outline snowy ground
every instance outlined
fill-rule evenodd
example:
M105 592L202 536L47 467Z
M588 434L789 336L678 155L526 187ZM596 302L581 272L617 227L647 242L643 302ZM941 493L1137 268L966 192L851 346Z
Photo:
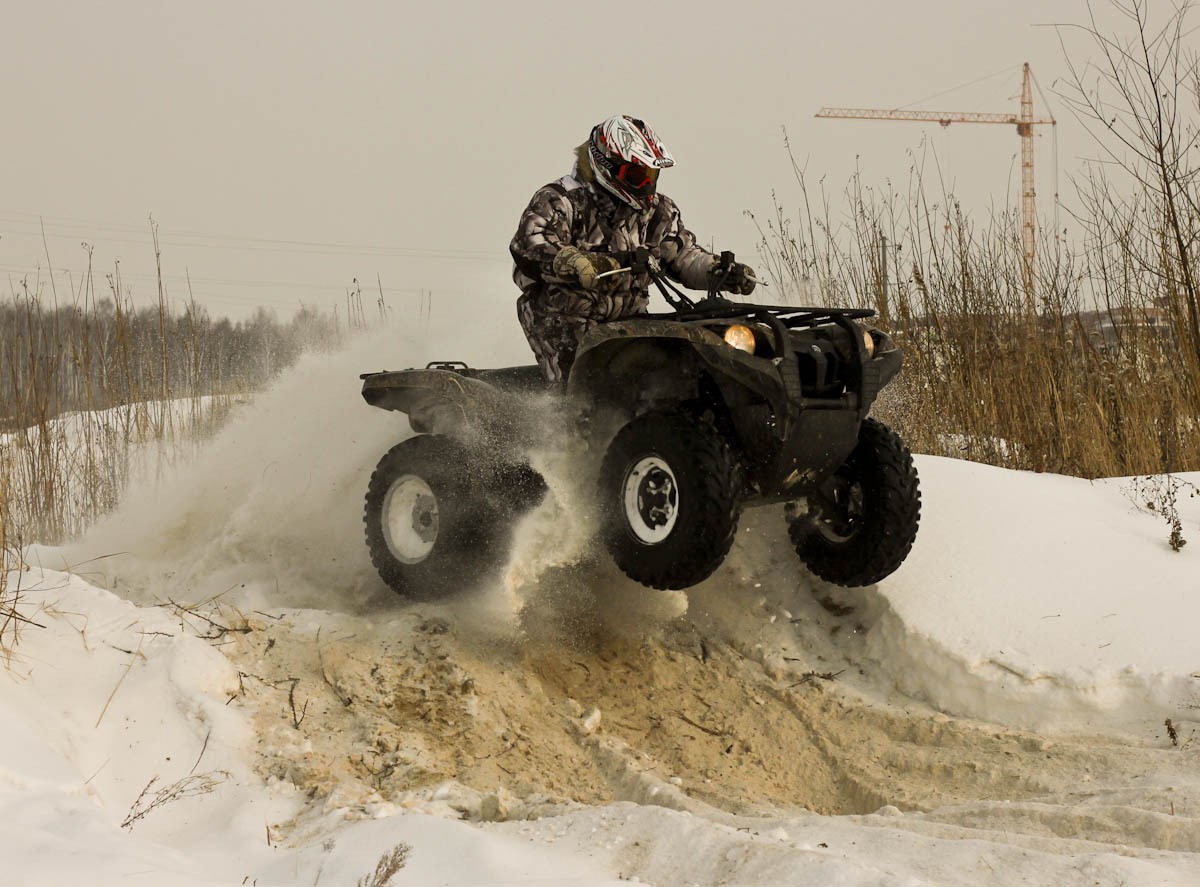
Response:
M123 510L71 549L32 549L8 585L26 622L8 626L0 685L0 804L5 884L511 885L532 884L1176 884L1200 884L1200 649L1192 637L1200 615L1200 498L1179 500L1187 547L1171 552L1163 517L1134 505L1128 481L1087 482L922 456L923 520L915 551L900 571L877 587L851 593L817 583L793 561L778 513L749 512L727 566L689 593L653 593L632 585L584 545L566 482L518 531L509 568L448 605L409 605L379 587L362 552L360 498L369 470L403 425L358 400L356 374L379 363L377 341L354 353L310 359L242 414L166 487L133 491ZM396 873L372 878L386 856Z

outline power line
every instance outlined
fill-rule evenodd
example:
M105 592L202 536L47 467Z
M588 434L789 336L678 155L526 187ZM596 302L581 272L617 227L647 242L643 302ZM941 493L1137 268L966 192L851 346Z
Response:
M192 242L178 242L170 235L160 238L160 246L188 249L211 249L244 252L265 252L333 256L359 256L381 258L404 258L434 260L511 262L509 257L499 254L464 254L403 248L375 248L371 247L328 249L317 249ZM107 236L103 236L102 243L120 243L151 246L153 241L148 237L144 240ZM58 240L82 240L79 234L65 234L47 231L45 237ZM42 232L12 231L7 235L35 240L41 240Z
M325 241L254 237L198 232L176 232L160 236L159 245L183 250L193 248L314 255L510 263L507 252L361 245ZM284 293L308 293L308 298L341 299L356 285L353 281L330 283L230 277L190 277L186 274L162 273L161 280L177 293L186 287L186 295L167 295L170 302L195 300L233 305L263 305L267 307L296 309L304 305L303 297ZM66 217L47 217L29 213L11 212L0 215L0 225L14 225L18 229L0 234L0 243L5 236L15 238L96 241L100 244L120 243L153 248L149 221L141 227L113 221L100 221ZM46 275L45 280L68 278L74 288L77 276L81 285L89 270L53 264L53 279L48 268L40 258L32 266L0 265L0 273L8 273L11 289L14 276ZM382 286L383 295L390 298L421 297L430 292L428 287ZM159 274L128 271L121 267L121 282L155 283ZM438 297L464 297L471 294L459 290L438 288ZM113 272L101 266L92 266L92 275L107 279ZM229 293L229 289L255 289L258 293ZM263 293L264 288L285 291L280 293ZM82 233L61 233L63 229Z
M484 261L510 261L506 253L498 250L464 250L449 248L407 247L354 244L313 240L271 238L231 235L209 232L171 231L160 226L161 244L189 248L228 249L318 254L352 254L369 256ZM0 214L0 222L23 226L36 226L36 230L13 232L20 235L41 238L41 223L48 222L60 228L71 228L121 234L146 234L146 240L132 240L106 236L106 241L144 244L150 242L146 227L138 227L116 222L100 222L63 217L44 217L26 213ZM59 234L47 231L47 235L58 238L71 238L78 235Z
M326 292L344 292L355 285L353 281L336 283L319 283L257 279L211 278L191 276L190 283L197 284L224 286L270 287L315 290ZM120 276L122 280L156 281L159 275L152 273L127 272L122 269ZM21 266L0 265L0 271L12 274L27 274L34 270L49 273L47 269L40 267L33 269ZM403 287L383 286L384 293L421 293L429 287ZM66 268L56 266L53 273L59 276L74 275L82 277L87 274L87 269ZM165 282L186 284L190 279L187 275L163 273L162 278ZM93 267L92 275L107 276L108 272ZM442 292L460 292L453 290L438 290Z

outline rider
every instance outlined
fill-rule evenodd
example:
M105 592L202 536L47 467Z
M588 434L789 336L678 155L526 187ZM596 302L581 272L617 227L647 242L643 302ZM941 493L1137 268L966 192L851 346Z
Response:
M566 378L583 335L596 324L646 312L650 277L647 271L602 275L628 264L628 254L644 245L671 278L692 289L705 290L719 258L696 244L695 236L683 225L677 205L667 196L656 192L658 174L676 161L646 122L621 114L595 125L588 140L577 148L573 172L537 190L524 212L509 248L515 262L514 279L522 291L517 303L519 320L547 380L558 383ZM739 263L722 277L722 290L748 295L756 284L751 268Z

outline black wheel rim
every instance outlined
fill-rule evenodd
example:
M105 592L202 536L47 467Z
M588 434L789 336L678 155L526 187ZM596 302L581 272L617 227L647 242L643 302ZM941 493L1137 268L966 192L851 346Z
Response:
M840 472L817 494L809 499L810 518L814 527L820 534L831 542L842 543L851 539L861 526L866 511L864 490L861 481Z

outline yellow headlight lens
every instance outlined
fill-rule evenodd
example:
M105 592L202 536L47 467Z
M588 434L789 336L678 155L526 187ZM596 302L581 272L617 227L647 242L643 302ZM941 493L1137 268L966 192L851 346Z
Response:
M875 342L869 330L864 328L862 331L864 344L865 346L868 358L873 357L876 347Z
M754 354L756 343L754 332L747 326L738 324L728 327L724 334L724 341L732 347L750 354Z

